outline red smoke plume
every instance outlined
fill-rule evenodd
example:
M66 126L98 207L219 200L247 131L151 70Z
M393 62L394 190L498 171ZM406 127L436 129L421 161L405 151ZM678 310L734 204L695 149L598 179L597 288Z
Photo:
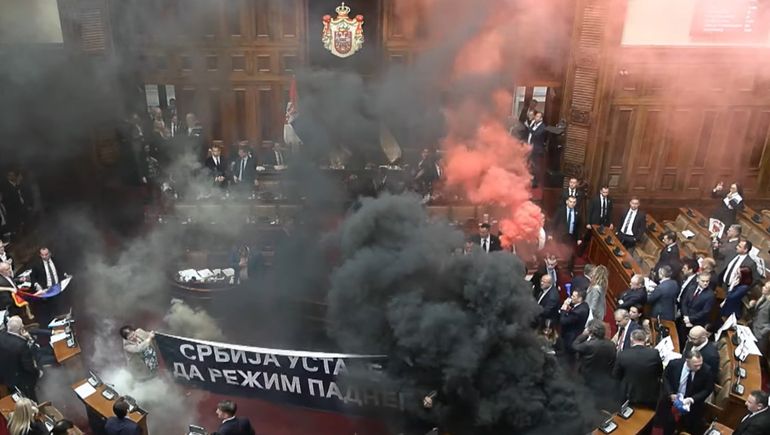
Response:
M496 204L506 211L505 216L499 216L502 244L507 247L518 241L535 240L544 223L544 218L540 208L531 201L530 176L528 164L529 145L523 144L509 134L504 121L511 114L513 97L507 90L501 87L492 93L492 98L486 103L491 107L479 107L477 102L463 102L458 109L448 109L446 113L449 132L442 144L446 169L448 187L460 186L470 201L476 204ZM501 19L507 14L491 14L488 23L480 27L481 31L466 42L456 55L452 76L454 80L463 80L469 76L490 76L503 73L506 43L510 24ZM469 135L467 119L476 121ZM474 115L472 109L479 109Z

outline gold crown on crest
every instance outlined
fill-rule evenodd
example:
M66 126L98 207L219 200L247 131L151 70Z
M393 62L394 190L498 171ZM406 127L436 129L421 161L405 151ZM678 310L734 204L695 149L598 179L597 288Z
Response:
M343 1L340 6L338 6L335 10L340 17L344 17L348 16L348 15L351 10Z

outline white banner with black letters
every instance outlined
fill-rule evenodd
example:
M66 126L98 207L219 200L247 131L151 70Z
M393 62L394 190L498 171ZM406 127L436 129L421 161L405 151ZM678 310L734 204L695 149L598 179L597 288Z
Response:
M385 356L324 353L254 347L207 341L156 333L155 340L165 366L176 382L222 395L247 397L323 410L350 413L363 413L367 410L387 408L401 409L400 396L397 391L389 391L383 386L370 381L376 378L373 372L367 387L358 382L348 382L343 379L353 371L358 379L374 364L385 362Z

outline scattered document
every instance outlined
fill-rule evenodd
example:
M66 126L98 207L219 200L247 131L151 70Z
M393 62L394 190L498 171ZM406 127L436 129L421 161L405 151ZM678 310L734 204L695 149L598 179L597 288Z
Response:
M695 235L695 233L689 230L684 230L680 233L687 239L690 239L694 237Z
M198 270L197 272L200 277L205 280L205 279L210 277L214 275L214 274L211 270L207 269L201 269L203 270Z
M737 325L737 320L735 314L733 313L725 322L722 326L717 332L715 339L715 341L719 341L722 333L736 325Z
M235 275L235 270L232 268L227 268L222 270L223 274L227 277L231 277Z

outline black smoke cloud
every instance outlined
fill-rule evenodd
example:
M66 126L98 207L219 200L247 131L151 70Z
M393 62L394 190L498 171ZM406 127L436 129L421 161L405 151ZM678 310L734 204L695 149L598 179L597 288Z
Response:
M431 221L417 198L409 196L384 196L377 199L364 200L360 209L343 223L337 235L341 248L340 266L332 273L328 302L329 333L345 352L389 355L388 374L409 398L404 402L409 413L442 425L449 432L461 434L557 433L586 433L591 426L590 400L554 360L543 351L543 345L530 326L540 310L531 295L531 286L523 280L524 270L520 260L508 253L463 256L452 253L462 244L463 234L442 222ZM437 408L429 414L420 409L422 396L433 390L439 391Z

